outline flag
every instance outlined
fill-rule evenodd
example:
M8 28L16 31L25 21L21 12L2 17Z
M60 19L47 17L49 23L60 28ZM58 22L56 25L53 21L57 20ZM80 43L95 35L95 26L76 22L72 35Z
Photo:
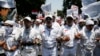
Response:
M97 1L98 0L82 0L82 6L84 7L88 5Z
M1 4L0 2L0 5L4 6L3 7L15 8L16 6L15 0L0 0ZM2 4L3 4L4 5L2 5Z
M72 16L73 12L72 9L68 9L66 14L68 15L66 16Z
M100 1L92 3L84 8L83 6L82 11L82 12L90 17L94 18L95 17L99 17L100 15Z
M8 4L13 8L14 8L16 7L15 3L16 5L15 0L7 0Z
M51 3L49 4L43 4L41 7L41 9L45 12L51 12Z
M75 5L71 5L71 8L73 15L74 16L78 18L79 17L78 12L79 7Z

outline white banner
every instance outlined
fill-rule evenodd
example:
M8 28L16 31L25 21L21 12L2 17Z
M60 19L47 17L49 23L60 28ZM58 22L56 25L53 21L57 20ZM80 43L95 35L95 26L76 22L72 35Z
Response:
M97 1L95 0L82 0L82 5L83 7L95 2Z
M43 4L41 7L41 9L45 12L51 12L51 4Z
M72 9L68 9L66 14L68 15L66 16L72 16L73 12Z
M78 6L74 5L72 5L71 7L72 13L73 11L73 16L78 17L79 17L78 14Z
M93 17L92 18L100 16L100 1L98 2L96 2L91 4L84 8L84 6L82 9L83 13L89 16L89 17Z
M15 8L16 6L15 0L0 0L0 1L2 1L1 3L2 3L2 4L0 4L0 5L2 5L3 7L10 7L10 8ZM3 4L3 5L2 4Z
M15 0L7 0L8 4L13 8L17 7L15 5Z

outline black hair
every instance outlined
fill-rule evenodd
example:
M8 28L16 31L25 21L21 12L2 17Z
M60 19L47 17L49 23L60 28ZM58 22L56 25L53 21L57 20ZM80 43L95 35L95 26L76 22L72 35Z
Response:
M70 16L69 16L65 19L68 20L72 20L74 19Z

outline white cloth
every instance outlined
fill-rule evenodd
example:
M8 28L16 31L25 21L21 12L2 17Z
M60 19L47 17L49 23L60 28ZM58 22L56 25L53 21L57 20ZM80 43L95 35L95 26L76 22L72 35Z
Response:
M58 35L58 30L53 28L50 28L50 29L45 26L46 27L42 30L41 34L42 38L42 48L43 52L42 50L43 54L41 55L46 56L56 56L57 55L56 52L57 50L56 49L57 45L56 47L57 42L56 39L57 38L59 34Z
M54 22L52 27L55 28L61 29L60 28L62 27L58 24L60 23Z
M76 41L78 40L75 40L75 34L77 33L75 25L72 25L70 28L68 25L64 25L63 27L62 25L62 36L69 36L70 38L70 40L66 42L62 42L62 49L61 56L70 56L68 55L75 56L76 54L76 46L77 42Z
M24 28L22 28L21 35L21 39L23 39L23 41L31 40L31 41L35 39L35 37L36 39L38 35L36 34L36 30L32 28L27 29L27 30ZM36 56L37 55L36 50L36 48L33 44L33 46L23 46L23 50L21 50L21 55L24 56L32 56L32 55ZM25 33L26 32L28 33Z
M0 40L4 40L5 32L4 28L1 26L0 27ZM4 50L1 46L0 49L0 54L4 53Z
M70 38L70 40L66 42L64 42L64 45L69 47L73 47L74 46L76 42L75 41L75 34L77 33L76 28L74 25L70 27L67 25L63 26L62 27L62 32L63 36L69 36Z
M82 35L81 43L82 49L82 55L92 55L93 53L93 51L95 47L94 38L95 40L94 35L94 33L93 28L90 32L86 27L84 27L81 33Z
M89 31L89 29L88 31L86 27L85 26L81 32L82 36L82 39L84 39L84 41L83 45L87 44L87 46L89 42L92 42L93 44L94 40L94 30Z
M17 31L19 30L15 27L13 27L13 31L12 29L11 33L6 33L6 43L9 50L14 46L17 46L18 44L17 39L19 35L18 32L20 33L20 31ZM7 51L5 52L7 56L14 56L18 55L18 51L19 52L16 48L16 50L11 52ZM5 27L5 29L6 29L6 28Z

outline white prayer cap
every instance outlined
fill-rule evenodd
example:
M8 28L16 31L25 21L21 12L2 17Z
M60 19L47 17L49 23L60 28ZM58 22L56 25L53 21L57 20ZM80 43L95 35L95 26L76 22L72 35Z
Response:
M81 22L85 22L85 20L83 19L81 19L80 18L79 23Z
M61 20L61 17L56 17L56 21L59 20Z
M46 15L45 18L49 17L52 18L53 18L52 15Z
M36 19L37 22L41 23L42 21L40 19Z
M0 7L7 8L14 8L15 6L14 0L11 0L14 2L10 2L6 0L0 0Z
M19 20L22 21L23 21L23 19Z
M3 23L7 24L12 25L16 24L15 23L15 22L11 20L7 20Z
M86 21L86 25L94 25L94 22L92 20L88 19Z
M25 21L25 19L31 22L32 21L30 17L28 16L24 18Z

